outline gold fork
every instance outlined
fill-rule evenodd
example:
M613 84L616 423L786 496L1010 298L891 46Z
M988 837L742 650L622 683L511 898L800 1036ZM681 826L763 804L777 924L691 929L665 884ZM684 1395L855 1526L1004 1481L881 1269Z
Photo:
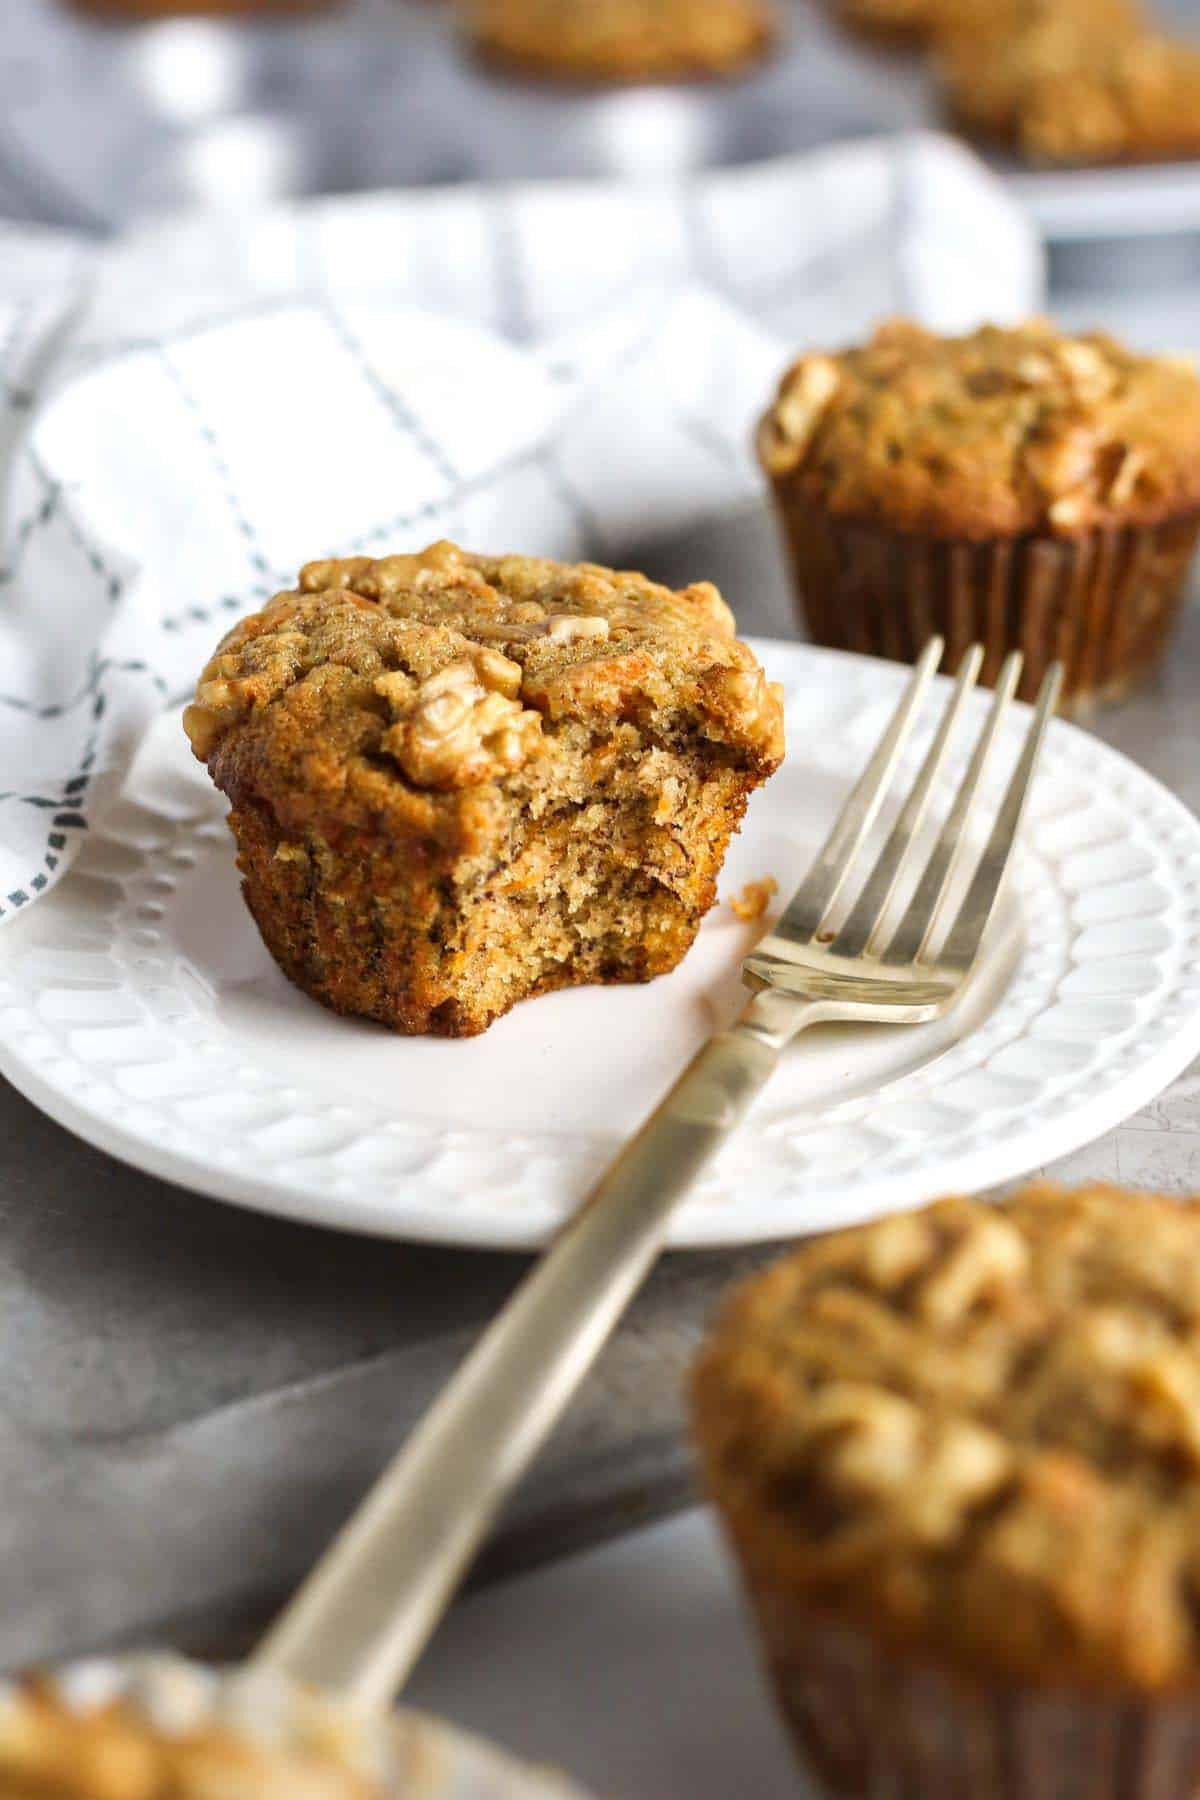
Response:
M793 1037L820 1020L918 1024L940 1016L960 997L971 975L1015 845L1042 743L1062 683L1057 665L1047 674L1017 763L953 920L941 929L981 803L981 785L1020 674L1019 654L1004 662L990 710L946 817L897 925L890 924L899 885L913 871L917 836L983 658L979 645L968 650L924 762L862 887L837 929L831 927L943 653L938 639L923 653L899 706L802 885L772 930L745 960L744 976L753 993L736 1024L709 1039L518 1289L263 1642L253 1661L382 1707L402 1685L500 1506L540 1448L661 1250L672 1212L747 1111Z

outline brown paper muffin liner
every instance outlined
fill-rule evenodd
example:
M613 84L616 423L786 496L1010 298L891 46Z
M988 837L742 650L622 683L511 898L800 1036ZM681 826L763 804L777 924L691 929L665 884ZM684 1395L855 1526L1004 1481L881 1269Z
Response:
M764 1588L751 1594L766 1644L768 1667L780 1707L801 1759L831 1794L859 1800L1193 1800L1200 1788L1200 1692L1195 1697L1097 1693L964 1678L909 1654L888 1650L856 1628L789 1605Z
M1051 661L1059 659L1065 667L1064 710L1079 712L1096 702L1118 698L1150 674L1159 662L1183 600L1189 566L1200 530L1200 515L1191 512L1153 526L1098 529L1072 538L1030 535L982 541L926 538L828 516L776 483L776 495L796 579L798 610L816 643L911 662L935 632L945 637L950 667L976 639L986 647L982 679L993 684L1006 653L1019 649L1025 657L1019 695L1032 700Z

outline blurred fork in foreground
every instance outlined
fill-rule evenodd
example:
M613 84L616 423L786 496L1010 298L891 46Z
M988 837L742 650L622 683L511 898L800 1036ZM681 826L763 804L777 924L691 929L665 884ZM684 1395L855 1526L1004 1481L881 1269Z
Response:
M675 1207L742 1118L790 1041L808 1025L825 1021L917 1023L936 1018L958 1000L971 975L1011 857L1062 676L1057 665L1047 675L1017 763L959 903L973 826L983 812L982 782L1019 677L1021 658L1011 655L1001 671L990 710L938 835L897 922L891 922L919 860L916 843L983 659L978 645L968 651L928 752L874 863L864 873L862 847L886 797L943 651L935 639L918 662L903 698L800 889L743 966L752 995L736 1024L709 1039L515 1293L266 1639L256 1661L382 1706L405 1679L497 1511L545 1440L660 1251ZM843 917L838 902L861 873L863 884Z

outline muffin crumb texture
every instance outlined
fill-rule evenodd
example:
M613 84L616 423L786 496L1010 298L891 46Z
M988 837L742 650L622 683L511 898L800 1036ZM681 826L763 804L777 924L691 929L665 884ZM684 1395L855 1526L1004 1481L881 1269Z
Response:
M310 563L298 586L232 629L204 671L184 722L194 751L229 798L246 898L270 951L296 984L335 1009L377 1019L403 1032L476 1033L521 998L573 983L648 979L678 963L715 896L716 876L749 794L777 766L783 752L781 695L734 633L732 615L711 583L671 592L638 575L519 557L482 558L442 542L419 554Z
M694 1415L706 1472L768 1629L807 1615L865 1629L876 1644L925 1653L939 1666L1009 1680L1161 1693L1191 1686L1200 1675L1200 1214L1172 1200L1102 1188L1071 1191L1038 1183L996 1208L959 1199L817 1240L742 1288L727 1306L694 1375Z
M1187 357L1138 355L1101 331L1066 337L1043 319L1012 327L987 326L960 337L940 337L907 320L885 322L862 348L801 356L786 372L759 432L760 459L772 479L839 517L868 519L899 531L967 539L1037 532L1068 536L1108 525L1151 524L1200 506L1200 380Z

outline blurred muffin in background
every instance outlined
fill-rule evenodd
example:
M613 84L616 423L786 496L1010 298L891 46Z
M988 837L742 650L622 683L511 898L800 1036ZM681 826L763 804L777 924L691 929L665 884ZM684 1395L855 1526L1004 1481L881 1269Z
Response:
M467 0L464 23L471 43L484 60L546 80L586 83L631 83L719 77L734 74L764 55L776 35L778 22L768 0Z
M1019 107L1018 146L1031 161L1072 164L1163 161L1200 155L1200 48L1165 36L1147 34L1131 40L1094 44L1071 65L1046 72L1031 81Z
M1111 20L1141 21L1144 16L1134 0L828 0L836 18L850 30L877 40L934 48L946 38L962 42L965 49L976 39L993 49L1036 24L1052 20L1074 30L1091 26L1103 32Z
M1200 140L1200 52L1152 30L1145 12L1130 0L999 0L1008 9L976 23L957 15L936 38L936 68L952 117L974 135L1002 140L1033 160L1045 162L1115 162L1192 154Z
M693 1375L693 1422L705 1478L742 1572L777 1695L798 1748L831 1792L866 1800L953 1796L960 1800L1192 1800L1200 1780L1200 1208L1113 1188L1068 1190L1035 1183L999 1206L961 1198L815 1239L733 1292Z
M800 610L816 643L911 661L934 632L944 634L953 657L976 639L985 644L984 680L993 680L1009 650L1025 655L1021 694L1033 697L1052 659L1064 662L1066 705L1118 697L1158 663L1179 609L1200 523L1200 381L1189 359L1136 355L1102 332L1066 337L1044 320L1007 328L988 326L961 337L941 337L907 321L888 322L861 348L804 355L787 370L757 433L758 456L770 480L792 563Z

